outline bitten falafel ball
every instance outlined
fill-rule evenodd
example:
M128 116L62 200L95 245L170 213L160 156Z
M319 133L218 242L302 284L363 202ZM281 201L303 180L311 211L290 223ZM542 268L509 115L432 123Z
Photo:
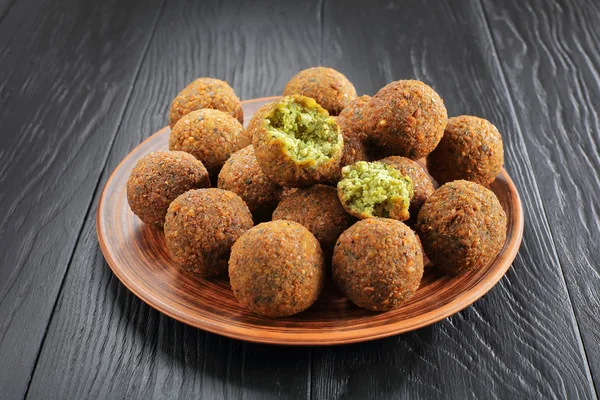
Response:
M347 213L341 204L338 197L336 189L330 186L322 185L315 185L308 188L301 188L285 197L279 204L273 213L273 220L289 220L297 222L304 226L318 239L325 254L330 255L332 252L336 241L342 232L352 225L354 218Z
M285 97L275 102L265 105L258 111L250 122L247 131L252 137L252 141L256 156L263 171L270 179L282 186L291 187L300 187L334 180L338 172L343 146L343 139L336 121L313 99L298 95Z
M284 91L284 96L297 94L312 98L332 115L337 115L353 100L357 97L356 89L350 81L341 73L331 68L323 67L313 67L301 71L292 78L286 85Z
M215 176L228 158L236 151L250 145L251 138L244 130L243 126L236 119L221 111L212 109L200 109L189 113L181 118L172 129L170 134L169 145L170 150L178 150L187 152L201 160L211 175Z
M200 189L189 191L181 195L170 204L166 217L164 228L166 245L170 255L183 269L197 274L204 277L211 277L219 275L226 275L228 261L232 245L241 235L253 226L252 216L246 205L241 198L232 192L219 189Z
M233 246L229 263L229 273L231 286L236 297L242 305L259 314L271 317L289 316L300 312L311 306L317 299L323 287L325 272L324 256L317 240L306 228L296 222L279 220L259 224L241 236Z
M243 123L243 110L240 100L227 82L218 79L208 78L205 77L194 80L179 93L172 102L169 118L171 128L185 115L195 110L206 108L221 110L235 118L241 123Z
M414 194L413 185L411 178L400 173L400 171L388 165L378 162L370 162L361 161L342 168L342 179L337 185L339 199L347 212L356 217L362 219L377 217L391 218L403 221L408 219L410 202Z
M127 198L131 209L144 223L157 226L162 229L165 221L165 216L170 203L181 194L191 189L210 187L209 174L201 162L188 153L177 151L161 151L148 154L137 162L130 175L127 182Z
M224 165L219 174L218 179L218 187L222 189L229 190L239 195L246 203L252 213L262 214L266 213L270 214L275 208L280 201L283 188L275 183L266 176L260 167L251 144L233 154Z
M413 185L414 194L410 202L409 212L410 216L410 221L414 222L419 211L422 205L435 190L432 179L418 163L405 157L395 156L391 156L378 161L382 163L393 167L399 170L401 174L410 177Z
M507 218L501 205L492 191L476 183L462 180L458 180L445 184L433 193L423 205L418 215L416 227L423 245L426 254L436 266L451 273L455 274L485 267L495 258L505 243Z
M412 80L401 80L390 83L378 91L373 97L367 111L369 129L376 144L381 147L381 151L386 155L397 155L416 160L426 156L436 147L443 135L447 120L447 112L442 99L431 87L420 81Z
M344 147L341 162L341 166L349 165L359 161L370 161L369 137L365 119L365 110L371 100L371 96L363 95L355 99L344 108L336 120L341 129L344 141Z
M496 127L487 120L472 116L463 115L449 119L443 137L434 151L427 156L427 166L431 175L441 184L451 181L462 179L472 181L487 186L492 183L501 170L504 162L504 157L502 137Z
M389 219L375 218L357 222L342 234L336 244L333 257L333 278L339 289L357 306L374 311L385 311L398 308L415 294L420 284L424 271L422 250L417 237L411 229L401 222Z

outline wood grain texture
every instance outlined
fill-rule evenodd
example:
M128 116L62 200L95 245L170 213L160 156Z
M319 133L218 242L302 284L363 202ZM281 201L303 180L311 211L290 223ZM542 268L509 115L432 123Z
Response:
M409 331L434 323L468 306L482 296L500 280L512 263L521 243L523 227L522 207L514 185L504 169L490 186L506 212L507 222L506 242L499 255L487 267L457 276L446 275L434 268L426 268L419 290L408 302L398 309L383 313L375 313L356 307L336 290L326 290L312 307L300 314L285 318L266 318L249 311L237 301L227 281L223 279L204 279L182 270L169 256L161 230L143 224L133 213L127 204L126 183L131 171L139 159L152 152L168 150L170 129L165 127L135 148L114 170L103 191L97 213L97 229L99 242L106 260L117 277L135 294L151 306L176 319L193 326L234 338L255 342L288 345L315 345L340 344L379 338ZM244 114L249 119L257 109L275 98L263 98L243 102Z
M525 208L525 237L520 253L506 277L484 298L464 311L433 326L416 332L374 342L348 346L317 349L313 350L313 398L449 398L595 398L584 354L549 227L544 216L543 199L531 167L532 161L525 146L524 135L517 122L506 90L481 8L477 1L447 1L430 4L418 1L388 1L372 4L357 11L358 3L328 1L324 10L324 64L344 71L361 92L371 94L391 80L414 78L430 83L444 99L450 115L469 114L485 117L497 125L505 140L506 167L518 186Z
M9 11L9 10L16 1L17 0L0 0L0 24L7 15Z
M0 399L21 398L25 392L66 270L103 166L105 162L138 67L158 13L156 2L119 2L37 1L19 0L10 9L10 18L5 18L0 25L0 153L0 210L0 277L0 384Z
M523 132L524 141L532 160L533 171L544 199L545 216L550 227L584 343L597 392L600 388L600 255L598 248L600 237L600 124L598 109L600 102L600 30L598 26L600 14L600 3L593 1L556 1L550 2L532 1L527 4L519 1L498 2L484 1L484 9L491 28L495 44L511 95L514 100L516 115Z
M30 386L28 398L148 398L233 398L260 399L285 397L308 398L310 386L310 350L249 344L225 338L186 326L151 309L127 290L114 276L104 261L95 236L95 217L89 215L76 250ZM100 184L104 186L109 174L132 148L166 124L169 105L173 97L192 79L199 76L212 76L227 80L242 99L280 93L288 78L301 69L318 63L320 40L318 15L321 5L316 2L282 2L274 0L253 2L169 2L161 17L120 128ZM97 196L92 207L97 208Z

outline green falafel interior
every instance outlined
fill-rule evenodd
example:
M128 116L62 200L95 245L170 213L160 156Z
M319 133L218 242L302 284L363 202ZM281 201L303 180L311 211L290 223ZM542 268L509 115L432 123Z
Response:
M290 158L297 162L313 160L317 166L329 160L342 150L343 144L339 127L335 121L314 99L302 96L288 96L279 101L277 106L267 117L267 130L274 138L282 142Z
M389 217L402 220L408 219L408 210L410 201L414 194L412 180L407 176L402 175L400 171L383 163L359 161L342 169L342 180L337 184L340 199L353 214L361 218L376 217Z

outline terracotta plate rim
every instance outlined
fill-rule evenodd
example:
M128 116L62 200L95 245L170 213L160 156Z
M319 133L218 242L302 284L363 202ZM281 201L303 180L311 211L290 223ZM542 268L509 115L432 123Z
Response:
M299 333L276 331L271 332L262 327L253 328L228 325L201 315L191 316L183 310L172 307L150 293L134 279L127 275L117 264L108 248L104 238L108 236L102 229L101 212L106 201L107 191L116 173L128 159L156 135L160 135L170 127L166 126L146 139L132 150L119 164L106 182L97 207L96 224L97 235L101 250L109 266L117 278L135 295L151 307L183 323L217 334L232 338L251 342L269 344L311 346L343 344L360 342L387 337L407 332L427 326L446 318L468 307L485 294L506 274L517 254L522 240L524 225L523 211L520 197L512 179L503 168L500 174L507 184L514 208L513 213L515 232L505 244L502 253L504 261L501 266L486 276L472 288L462 293L448 303L431 311L410 318L380 326L327 332L321 329L309 333L305 332ZM243 105L276 100L280 95L243 101Z

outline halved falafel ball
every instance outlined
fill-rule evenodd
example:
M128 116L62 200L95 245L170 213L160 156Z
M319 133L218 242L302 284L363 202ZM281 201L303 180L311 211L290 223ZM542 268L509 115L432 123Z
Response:
M232 154L250 144L251 138L244 130L242 124L230 115L218 110L207 108L193 111L181 118L171 130L169 141L169 149L188 152L203 162L211 176L216 176L223 165Z
M403 223L395 220L378 218L373 218L358 222L343 233L338 240L335 247L332 266L333 278L339 289L357 306L374 311L384 311L398 308L415 294L420 284L424 270L421 246L415 233Z
M431 87L420 81L412 80L401 80L390 83L378 91L373 97L367 111L369 129L375 142L385 155L397 155L416 160L426 156L436 147L443 135L447 120L447 112L442 99Z
M411 222L416 221L416 217L422 205L435 190L432 179L418 163L405 157L395 156L391 156L378 161L382 163L393 167L399 170L401 174L410 177L413 185L414 194L410 202L409 213Z
M413 185L411 178L400 173L400 171L388 165L378 162L370 162L360 161L342 169L342 179L337 185L339 199L347 212L361 219L377 217L391 218L403 221L408 219L410 202L414 194Z
M240 100L227 82L218 79L208 78L198 78L192 82L181 91L175 98L172 103L169 117L171 129L181 117L195 110L206 108L221 110L235 118L241 123L243 123L243 110Z
M370 96L364 95L355 99L344 108L336 120L341 129L344 141L344 147L341 162L341 166L349 165L359 161L369 161L371 157L370 150L368 129L366 124L365 113L366 108L371 100Z
M232 245L240 236L253 226L252 216L246 205L241 198L232 192L219 189L199 189L189 191L176 198L170 205L166 216L164 228L166 245L170 255L183 269L204 277L211 277L219 275L226 275L228 261Z
M322 185L315 185L308 188L301 188L285 197L279 204L273 213L273 220L289 220L297 222L304 226L319 240L321 247L326 255L331 255L336 241L341 233L353 224L354 218L347 213L341 204L338 197L336 189L330 186Z
M259 314L271 317L280 317L293 315L306 309L314 303L322 290L325 274L324 256L317 240L304 226L292 221L274 221L259 224L241 236L233 246L229 263L229 274L231 286L236 297L242 305Z
M313 99L298 95L286 97L262 107L250 121L247 132L252 135L252 141L256 156L263 171L271 179L282 186L291 187L309 186L316 183L331 181L337 175L343 147L343 140L339 127L333 118Z
M507 218L501 205L492 191L476 183L462 180L458 180L445 184L433 193L423 205L418 215L416 227L423 245L425 252L431 261L438 267L451 273L455 274L485 267L495 258L505 243Z
M357 95L356 90L352 83L341 73L331 68L323 67L313 67L301 71L292 78L286 85L284 91L284 96L297 94L312 98L332 115L338 115Z
M492 183L501 170L504 162L504 157L502 137L496 127L487 120L473 116L463 115L449 119L442 138L435 150L427 156L427 166L431 175L441 184L451 181L462 179L472 181L487 186Z
M210 182L208 172L201 162L188 153L177 151L162 151L151 153L139 160L131 172L127 182L127 197L130 208L144 223L157 226L162 229L165 221L165 216L170 203L181 194L191 189L210 187Z
M275 183L266 176L260 167L254 152L253 146L249 145L233 154L224 165L219 174L218 179L218 187L225 190L229 190L239 195L246 203L253 214L268 214L270 215L280 201L283 188Z

